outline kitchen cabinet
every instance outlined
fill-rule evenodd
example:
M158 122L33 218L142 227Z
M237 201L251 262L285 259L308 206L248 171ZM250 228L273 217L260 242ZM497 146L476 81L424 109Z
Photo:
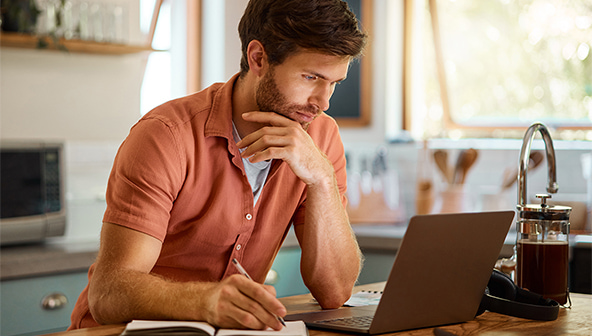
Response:
M274 286L278 297L282 297L310 293L303 282L300 271L300 261L301 251L299 247L284 247L279 252L272 266L272 277L268 276L266 283ZM372 250L363 250L365 259L362 271L359 276L357 284L365 284L377 282L386 281L388 277L396 256L396 250Z
M303 282L300 272L300 263L301 251L299 247L283 247L279 252L275 259L270 272L273 276L268 276L266 283L274 286L278 297L282 297L294 295L304 294L309 292Z
M25 335L37 335L66 330L70 323L70 315L81 291L83 290L87 283L87 269L86 271L47 276L0 281L0 332L1 336Z
M357 284L360 285L378 282L386 281L389 275L395 259L396 254L396 250L367 250L363 249L362 252L365 258L362 270L359 275Z
M592 294L592 243L583 243L573 247L571 255L570 266L570 291L576 293L581 293Z

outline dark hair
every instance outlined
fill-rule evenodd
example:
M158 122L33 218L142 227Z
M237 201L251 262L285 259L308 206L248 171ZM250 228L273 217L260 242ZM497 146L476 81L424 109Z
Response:
M247 47L252 40L259 40L265 49L270 64L274 65L281 64L287 57L301 49L308 49L331 55L357 57L361 54L365 45L367 36L359 29L356 17L350 10L346 2L339 0L250 0L238 26L239 35L242 43L241 76L245 75L249 69L247 58Z

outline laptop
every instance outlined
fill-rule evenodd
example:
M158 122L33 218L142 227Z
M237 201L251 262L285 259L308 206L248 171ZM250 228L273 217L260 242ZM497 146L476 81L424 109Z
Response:
M514 217L515 211L497 211L491 212L421 215L412 217L402 241L378 305L342 308L287 315L285 320L303 320L311 328L370 334L377 334L449 324L460 323L474 319L489 279Z

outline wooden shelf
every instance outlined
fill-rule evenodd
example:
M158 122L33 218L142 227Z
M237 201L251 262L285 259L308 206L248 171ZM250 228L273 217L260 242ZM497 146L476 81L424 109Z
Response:
M80 40L67 40L62 38L59 42L61 46L65 47L68 52L79 53L105 54L116 55L130 54L148 51L157 51L148 46L139 46L96 42ZM59 45L57 46L51 38L44 37L44 41L47 43L47 47L42 48L38 48L39 37L31 35L16 33L1 32L0 35L0 46L6 47L32 49L47 50L60 50Z

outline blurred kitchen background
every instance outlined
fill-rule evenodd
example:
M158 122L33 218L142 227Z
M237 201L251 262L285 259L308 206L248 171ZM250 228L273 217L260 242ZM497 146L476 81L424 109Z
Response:
M515 209L517 199L516 174L523 134L534 121L542 121L550 129L556 150L559 191L551 200L575 208L571 218L572 229L584 242L592 231L592 82L592 8L587 0L562 1L546 0L350 0L371 40L364 57L352 67L349 86L336 88L359 98L358 104L348 104L352 111L328 111L337 117L348 160L349 213L355 228L402 227L415 213ZM67 224L65 235L47 240L54 245L86 242L96 250L105 205L105 188L115 153L136 120L157 105L228 79L239 70L240 46L236 27L248 0L34 0L40 14L27 34L3 31L0 37L0 141L14 140L64 143ZM545 148L538 135L533 145L533 165L528 173L528 196L546 192L547 162L538 156ZM338 105L337 92L331 106Z
M503 187L505 177L517 168L521 138L532 121L543 121L551 130L556 150L559 192L553 199L592 206L590 160L592 133L592 10L582 1L556 3L552 1L414 1L362 0L354 3L356 10L371 11L360 15L363 27L371 33L371 45L362 61L367 63L362 76L369 79L360 89L368 115L363 118L340 118L341 132L348 158L350 209L354 222L404 222L415 213L422 181L428 181L436 204L441 192L449 187L434 159L435 150L446 152L449 168L453 169L461 151L471 148L478 150L477 159L469 169L461 189L470 209L514 208L517 199L515 183ZM1 51L1 139L60 141L65 144L68 222L65 239L96 239L100 228L106 182L116 150L130 128L140 116L164 101L193 92L218 81L225 81L237 71L241 49L235 28L247 1L243 0L163 1L151 46L160 51L113 54L14 48L3 44ZM136 45L150 44L150 27L156 0L83 1L67 0L71 17L71 33L60 32L72 38ZM38 1L41 12L37 29L43 33L57 31L46 13L60 9L60 1ZM545 160L528 174L529 194L545 192L546 164ZM440 85L434 39L434 31L440 35L443 70L446 85ZM98 20L118 31L93 35L94 20ZM436 2L440 30L434 30L430 12ZM543 149L542 141L536 139L532 149ZM446 87L447 98L443 104L441 86ZM190 48L201 52L193 57ZM187 33L188 26L199 31ZM581 227L590 229L589 220ZM185 43L192 35L194 43ZM80 28L85 21L90 28Z

